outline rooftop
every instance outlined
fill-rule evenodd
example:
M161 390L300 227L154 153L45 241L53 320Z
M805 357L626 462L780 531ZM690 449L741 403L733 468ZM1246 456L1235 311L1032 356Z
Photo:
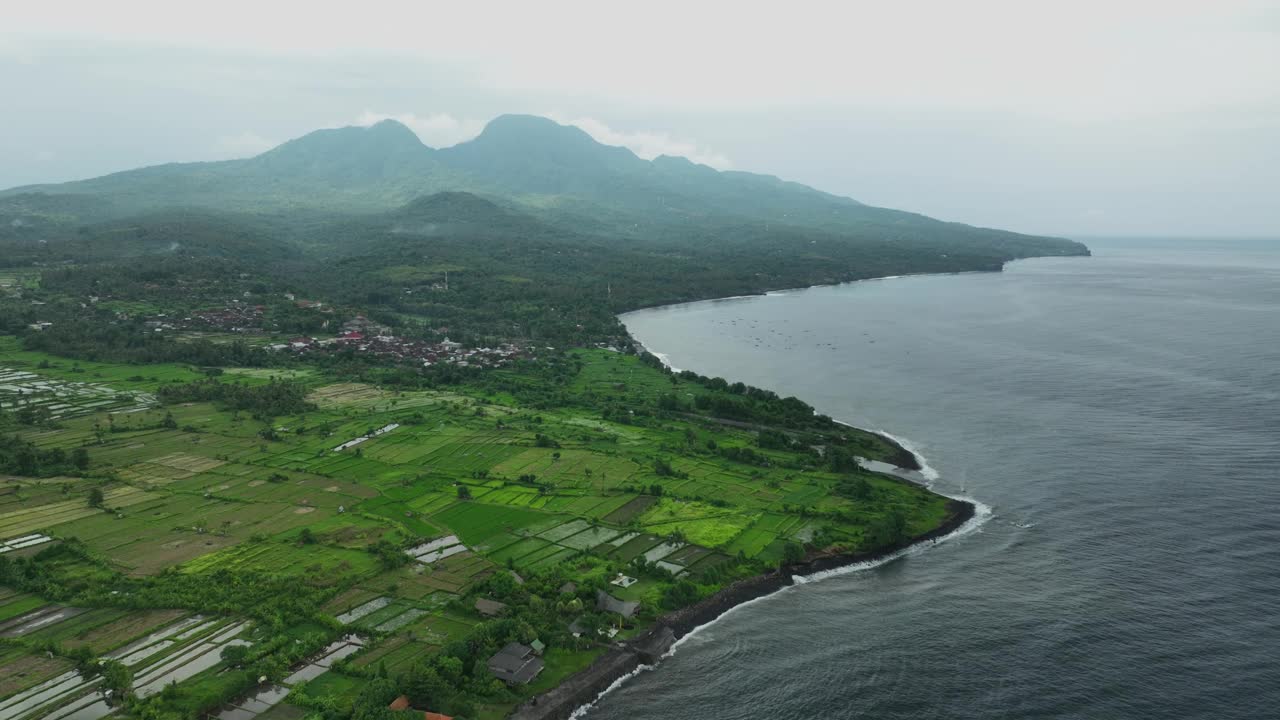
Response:
M510 643L489 659L488 666L491 672L499 679L510 684L525 684L529 682L541 672L544 666L542 659L537 656L531 647L518 643Z
M614 597L600 589L597 593L597 600L596 607L597 611L612 612L621 615L626 618L632 617L635 613L639 606L639 602L629 601L624 601Z
M480 614L488 616L495 616L500 615L506 611L507 606L503 603L485 598L477 598L474 607Z

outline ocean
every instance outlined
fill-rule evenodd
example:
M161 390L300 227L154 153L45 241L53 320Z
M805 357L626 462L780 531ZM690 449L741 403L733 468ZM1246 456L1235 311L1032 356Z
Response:
M841 718L1213 718L1280 718L1280 240L1091 240L1094 257L1039 259L1011 263L1003 273L904 277L647 310L623 316L633 335L675 367L742 381L800 397L834 418L901 437L927 461L921 478L941 493L973 499L990 509L976 530L878 566L811 580L736 609L682 641L672 656L613 690L581 715L589 720L713 720Z

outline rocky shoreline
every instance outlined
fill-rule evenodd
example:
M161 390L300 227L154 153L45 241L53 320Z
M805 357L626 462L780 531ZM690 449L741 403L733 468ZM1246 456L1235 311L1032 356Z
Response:
M651 629L627 642L616 644L588 667L568 678L558 686L531 699L517 708L509 717L513 720L563 720L570 717L577 709L592 702L613 684L643 666L657 663L680 638L711 622L738 605L766 596L794 583L794 578L887 557L913 545L935 541L957 530L973 518L976 511L974 503L953 498L948 502L949 518L935 529L897 544L871 552L814 554L803 562L738 581L695 604L660 617Z
M867 431L879 438L893 449L893 454L885 461L902 469L920 472L923 468L916 454L907 449L899 442L886 434L872 431Z

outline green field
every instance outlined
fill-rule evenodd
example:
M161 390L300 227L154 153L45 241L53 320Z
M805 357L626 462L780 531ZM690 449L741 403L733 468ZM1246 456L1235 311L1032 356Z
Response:
M306 411L265 417L207 401L161 405L155 396L168 383L187 383L207 376L201 369L178 365L133 366L71 361L18 350L12 340L0 339L0 365L37 392L7 401L12 409L42 393L57 412L30 424L15 423L6 411L7 430L41 451L88 451L87 468L49 477L0 476L0 541L42 532L54 538L50 575L70 587L58 601L82 601L88 611L50 625L0 659L18 679L0 686L0 699L41 682L69 663L58 655L40 662L35 642L105 654L197 609L224 625L240 618L253 619L253 644L267 641L271 626L296 638L299 648L316 648L349 631L368 639L345 670L323 672L297 692L297 709L321 703L350 707L371 672L406 673L468 640L488 648L506 621L484 618L473 607L475 597L500 598L551 647L541 689L598 655L596 642L567 634L573 616L594 607L594 587L642 603L641 625L663 613L666 590L690 580L697 596L778 563L789 547L815 543L854 550L883 542L885 517L898 512L904 532L923 532L946 518L944 499L884 475L830 472L816 452L757 449L751 463L732 458L723 449L756 448L756 433L700 417L653 410L665 393L708 394L706 387L666 375L629 356L603 351L573 352L574 370L556 407L525 407L521 388L541 382L495 370L505 389L463 385L441 390L388 388L326 376L321 370L224 369L221 380L265 387L281 379L306 386ZM151 701L162 716L196 706L207 693L231 692L236 670L212 658L175 693ZM0 589L0 624L52 606L49 600L23 586ZM531 690L470 696L478 716L494 716ZM268 643L284 661L254 669L278 681L305 659ZM417 562L403 553L435 540L448 554ZM867 482L860 500L837 490L853 476ZM335 619L369 602L379 606L345 626ZM569 579L581 586L577 596L556 600L557 588ZM121 588L146 599L125 608L111 591ZM627 590L608 584L620 571L641 581ZM192 637L165 646L162 653L184 652ZM620 415L597 409L616 405L642 409ZM371 439L339 451L334 448L363 435Z

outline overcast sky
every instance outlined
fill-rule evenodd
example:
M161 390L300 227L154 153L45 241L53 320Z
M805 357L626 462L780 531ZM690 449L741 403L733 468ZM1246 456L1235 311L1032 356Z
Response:
M0 187L74 179L160 162L246 157L313 129L399 118L436 148L472 138L495 114L526 111L577 124L603 142L627 145L640 155L677 154L718 167L774 174L867 202L980 225L1068 236L1119 234L1280 236L1280 0L1111 1L771 2L400 2L369 0L351 3L222 0L215 3L44 0L6 5L0 30Z

